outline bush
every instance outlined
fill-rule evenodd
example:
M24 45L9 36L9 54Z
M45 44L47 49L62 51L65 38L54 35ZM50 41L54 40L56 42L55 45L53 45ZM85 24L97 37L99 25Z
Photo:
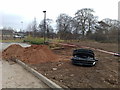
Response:
M29 37L24 40L23 41L23 42L27 42L27 43L39 45L40 44L44 44L44 39L42 38L37 38Z

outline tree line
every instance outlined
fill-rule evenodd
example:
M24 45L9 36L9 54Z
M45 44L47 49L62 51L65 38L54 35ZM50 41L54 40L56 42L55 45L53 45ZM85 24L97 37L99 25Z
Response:
M119 39L120 25L120 21L116 20L113 20L109 18L106 18L100 21L98 21L98 17L94 15L94 10L90 8L84 8L79 10L75 13L74 17L72 17L64 13L61 14L57 17L56 22L56 30L54 30L51 24L52 24L52 19L46 19L46 24L45 22L46 28L44 31L44 20L42 20L38 26L35 18L31 24L29 24L27 29L28 34L32 35L34 37L43 37L45 32L46 37L51 38L58 38L64 40L72 40L89 39L94 40L102 42L117 42Z

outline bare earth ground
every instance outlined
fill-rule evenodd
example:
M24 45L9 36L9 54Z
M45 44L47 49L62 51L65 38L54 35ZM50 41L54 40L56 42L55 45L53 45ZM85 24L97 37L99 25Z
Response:
M71 60L70 60L72 56L72 52L74 48L66 48L64 49L58 50L54 50L52 51L59 55L62 61L56 62L49 62L38 64L31 65L31 67L32 67L50 79L55 82L59 85L63 87L76 88L117 88L118 86L118 60L119 58L112 55L107 54L96 51L94 51L95 53L96 58L99 60L95 67L90 67L76 66L71 64ZM93 44L89 42L90 43L86 42L87 43L83 42L82 44L82 42L78 44L81 45L83 45L91 47L96 48L102 49L110 51L116 51L117 49L117 44L113 44L95 43Z
M118 52L118 43L101 43L93 41L94 42L90 41L81 41L76 43L75 41L73 44L80 45L80 46L84 46L96 48L108 51L114 52Z
M49 88L49 87L33 75L24 69L23 67L16 63L15 62L2 60L2 62L0 59L0 72L1 70L0 74L2 74L0 79L0 84L2 87L3 88ZM1 45L0 50L1 52L3 48L4 49L10 45L15 44L19 44L23 46L24 47L30 46L29 45L22 43L2 43L2 47Z
M7 58L9 55L11 58L12 52L17 51L12 55L17 57L21 54L18 54L18 56L16 56L16 53L21 53L18 51L23 49L24 54L25 55L20 56L24 58L24 60L22 60L27 64L29 63L30 66L50 79L62 87L77 88L117 88L118 86L118 70L119 58L113 55L111 55L104 53L96 51L94 51L95 55L95 57L99 60L96 66L91 67L87 67L79 66L72 65L71 60L73 49L76 49L74 48L66 47L58 49L53 49L51 53L51 51L47 46L37 45L33 45L29 48L18 48L20 46L13 45L13 46L9 48L3 52L3 56ZM89 42L82 41L80 42L73 43L71 44L76 44L82 46L87 46L89 47L102 49L108 51L112 51L117 52L117 44L107 43ZM26 56L28 56L33 57L32 60L32 61L36 61L34 63L30 63L31 60L28 60L29 62L25 62L26 59L27 61ZM53 56L57 56L56 60L50 59L51 57L55 57ZM27 49L29 52L25 53ZM48 59L48 61L44 61L45 58L45 60ZM38 61L43 61L38 63ZM34 56L34 54L36 55L38 56ZM41 58L42 56L44 59ZM53 54L53 55L51 54L52 52ZM41 48L42 47L44 48ZM30 51L29 50L30 48Z

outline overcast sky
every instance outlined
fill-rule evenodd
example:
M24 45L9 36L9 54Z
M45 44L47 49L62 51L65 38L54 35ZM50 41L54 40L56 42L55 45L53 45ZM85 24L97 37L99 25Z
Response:
M0 27L6 26L7 27L11 27L17 29L18 29L22 28L22 24L21 21L23 21L23 26L25 29L28 24L29 23L34 20L34 17L36 17L38 24L44 17L43 11L46 10L47 12L47 18L53 19L55 21L59 14L61 13L65 13L73 17L75 13L79 10L83 8L91 8L96 12L93 14L99 17L98 19L101 20L105 18L118 19L118 3L120 0L0 0L1 3L0 8Z

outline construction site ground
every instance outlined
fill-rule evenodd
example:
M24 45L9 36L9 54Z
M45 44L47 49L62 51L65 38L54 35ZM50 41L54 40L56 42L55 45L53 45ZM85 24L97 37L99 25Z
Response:
M30 88L49 88L47 85L33 75L29 72L24 69L23 67L16 63L12 61L7 61L0 59L0 90L3 88L6 89L4 88L8 88L10 89L11 87L11 90L13 89L14 90L13 88L27 88L25 89ZM2 51L3 50L9 46L13 44L18 44L24 47L26 47L30 46L30 45L22 43L0 43L1 47L0 48L1 53Z
M52 59L58 59L56 60L48 60L44 62L34 63L29 63L30 61L25 62L27 64L45 76L56 83L62 87L75 88L118 88L118 70L119 58L113 55L108 54L94 50L96 60L97 58L98 60L98 61L96 65L92 67L78 66L73 65L71 61L72 55L72 53L75 48L68 47L66 46L67 47L62 47L54 49L51 49L51 51L49 51L46 49L44 49L45 52L45 50L49 52L49 53L46 53L47 57L50 55L53 57L55 54L55 57L57 58L52 58L50 57ZM71 44L76 44L82 46L88 46L90 47L102 49L108 51L117 52L118 50L118 44L107 43L89 42L84 41L82 42L76 42ZM34 46L31 48L34 48L34 53L36 49L35 48L39 49L38 46ZM38 54L40 55L41 52L39 51ZM30 48L29 49L26 48L28 52ZM38 58L40 57L37 57L38 61L39 60ZM50 54L51 53L52 50L52 54ZM79 48L81 48L80 46ZM53 52L54 54L53 56ZM45 54L41 54L43 55ZM24 63L24 59L23 61ZM43 53L43 50L42 52Z

